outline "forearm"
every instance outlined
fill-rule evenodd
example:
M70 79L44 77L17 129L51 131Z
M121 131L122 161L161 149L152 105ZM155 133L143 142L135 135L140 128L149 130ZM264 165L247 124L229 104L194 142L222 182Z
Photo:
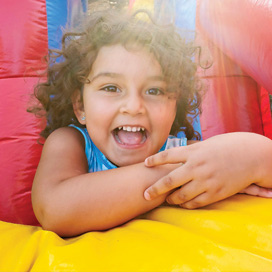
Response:
M53 185L45 190L36 191L35 184L33 187L33 206L38 219L44 228L55 232L62 236L71 236L93 230L103 230L111 228L121 224L141 214L154 208L163 203L165 199L165 194L152 201L146 201L143 196L144 190L165 174L174 169L174 166L165 165L161 167L147 168L142 164L137 164L125 167L93 173L88 173L74 177Z

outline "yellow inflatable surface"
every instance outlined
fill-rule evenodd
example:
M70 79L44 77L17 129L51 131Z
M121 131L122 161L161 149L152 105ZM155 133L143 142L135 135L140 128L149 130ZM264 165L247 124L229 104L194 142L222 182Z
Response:
M74 238L64 239L49 231L45 231L38 227L19 225L4 222L0 222L0 271L136 271L272 271L272 200L244 195L237 195L228 199L198 210L186 210L175 207L160 207L146 214L140 218L129 222L122 226L103 232L90 232Z

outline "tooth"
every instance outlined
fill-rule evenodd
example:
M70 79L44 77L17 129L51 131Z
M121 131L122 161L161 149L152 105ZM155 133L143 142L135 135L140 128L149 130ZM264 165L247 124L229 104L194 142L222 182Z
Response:
M118 130L122 130L130 132L143 131L145 131L145 128L141 127L137 127L125 126L120 126L119 125Z

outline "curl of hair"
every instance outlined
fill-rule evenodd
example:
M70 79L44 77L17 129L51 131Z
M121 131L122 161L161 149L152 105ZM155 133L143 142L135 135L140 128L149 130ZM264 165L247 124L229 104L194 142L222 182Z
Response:
M50 133L60 127L64 127L70 124L74 124L82 127L82 125L78 122L73 110L72 97L76 90L82 90L83 86L86 82L95 60L101 47L110 45L121 44L129 50L139 46L144 48L154 55L160 64L168 86L168 91L177 94L177 114L171 130L171 134L175 135L183 129L188 139L194 138L199 139L198 133L194 131L192 124L193 117L200 113L201 95L202 87L199 80L196 75L197 64L192 61L194 55L198 49L191 43L185 41L181 36L173 25L169 25L163 26L156 24L148 12L144 12L147 16L148 20L138 16L143 14L143 11L139 11L132 15L126 14L119 11L111 10L107 11L95 12L87 17L80 29L64 33L62 40L62 46L61 50L49 50L47 70L46 73L48 81L39 83L35 88L34 93L40 104L28 110L40 116L46 116L47 120L47 125L40 135L46 138Z

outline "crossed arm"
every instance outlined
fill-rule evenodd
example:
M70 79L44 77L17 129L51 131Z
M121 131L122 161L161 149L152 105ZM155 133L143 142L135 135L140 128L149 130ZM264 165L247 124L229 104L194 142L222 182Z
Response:
M87 163L84 148L84 141L82 136L79 132L72 128L61 128L52 133L48 138L44 146L40 162L36 174L33 185L32 196L32 201L35 214L44 229L53 231L62 236L73 236L81 234L88 231L97 230L105 230L119 225L158 206L165 201L166 194L162 194L151 201L145 201L143 194L144 190L156 181L177 167L177 165L165 165L153 168L148 168L142 163L110 170L93 173L87 173Z
M272 197L272 180L272 141L265 137L254 133L238 132L215 136L207 140L185 147L174 148L154 155L146 159L145 164L148 167L152 167L167 164L184 163L182 166L177 168L159 180L144 192L146 200L155 199L160 195L174 190L174 192L167 197L166 201L170 204L180 205L182 207L191 209L201 207L228 197L237 193L243 193L265 197Z
M51 230L62 236L75 236L88 231L108 229L119 225L162 204L166 199L169 204L179 205L185 208L198 208L223 199L240 192L267 197L272 197L272 191L266 188L272 188L272 141L263 136L251 133L233 133L216 136L204 141L185 147L174 148L151 156L143 163L95 173L87 173L87 163L84 150L84 140L80 133L72 128L61 128L51 134L46 141L34 181L32 193L33 210L44 229Z

